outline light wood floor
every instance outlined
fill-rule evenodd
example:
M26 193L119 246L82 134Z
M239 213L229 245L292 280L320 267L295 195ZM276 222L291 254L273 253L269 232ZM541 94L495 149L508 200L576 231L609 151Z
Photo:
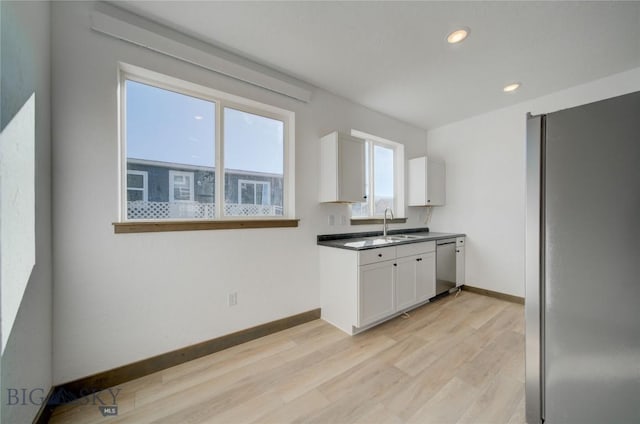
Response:
M120 385L117 399L118 417L102 417L95 404L66 405L57 409L52 419L53 423L295 423L524 423L524 323L523 306L468 292L461 292L456 298L452 295L412 311L408 319L398 318L351 338L320 319Z

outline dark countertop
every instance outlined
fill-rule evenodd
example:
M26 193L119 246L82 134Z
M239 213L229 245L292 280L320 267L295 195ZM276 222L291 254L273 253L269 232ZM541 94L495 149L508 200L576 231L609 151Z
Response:
M438 240L447 238L464 237L466 234L458 233L448 233L430 232L428 228L416 228L412 229L392 230L388 231L388 236L401 235L409 235L419 237L405 240L395 240L391 242L386 242L382 236L382 231L355 233L320 235L317 236L317 244L323 246L352 250L356 251L414 243Z

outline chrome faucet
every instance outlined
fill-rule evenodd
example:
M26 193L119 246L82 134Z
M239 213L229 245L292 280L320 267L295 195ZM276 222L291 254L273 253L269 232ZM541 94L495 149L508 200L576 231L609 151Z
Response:
M383 225L383 237L387 237L388 226L387 221L387 211L390 213L391 217L391 219L395 219L394 218L393 212L391 208L385 208L384 212Z

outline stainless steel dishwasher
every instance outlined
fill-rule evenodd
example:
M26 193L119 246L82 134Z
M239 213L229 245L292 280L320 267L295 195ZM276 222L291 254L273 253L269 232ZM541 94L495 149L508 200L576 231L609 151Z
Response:
M436 295L449 291L451 289L456 287L456 239L454 238L436 240Z

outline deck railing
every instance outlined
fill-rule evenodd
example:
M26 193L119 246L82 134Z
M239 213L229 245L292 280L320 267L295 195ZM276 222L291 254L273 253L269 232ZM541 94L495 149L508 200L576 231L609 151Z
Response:
M189 202L162 202L140 201L127 201L127 219L215 219L215 204L211 203ZM225 203L224 208L224 212L225 216L283 216L282 207L274 205L262 205Z

